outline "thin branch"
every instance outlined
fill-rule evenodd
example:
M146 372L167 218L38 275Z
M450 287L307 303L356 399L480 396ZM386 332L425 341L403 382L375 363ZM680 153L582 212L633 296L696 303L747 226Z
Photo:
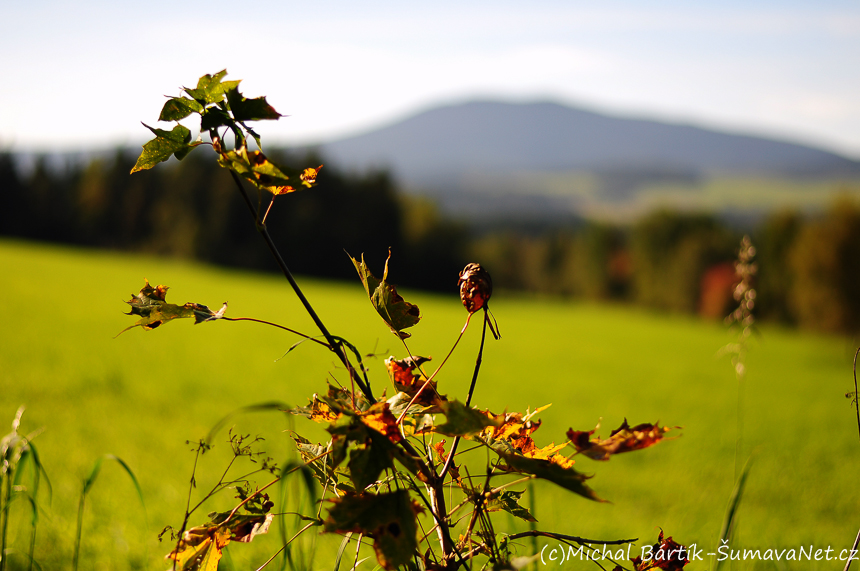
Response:
M426 388L439 372L453 353L468 327L472 314L469 315L454 344L444 359L436 370L426 380L421 387L411 399L395 423L400 424L406 415L409 409L419 397L424 390ZM407 352L411 353L403 340L401 339L406 347ZM419 366L419 371L423 372Z
M364 383L357 375L350 361L342 344L335 340L309 302L302 291L282 257L277 247L271 237L266 226L260 220L257 212L254 208L248 195L238 176L234 171L230 170L230 174L246 203L254 220L258 231L263 238L281 271L290 284L303 306L325 338L330 349L337 354L339 358L364 394L371 402L375 401L369 385Z
M486 305L484 307L484 317L481 340L472 379L466 401L465 405L467 409L471 402L482 361L482 356L486 338L486 333L489 320ZM457 436L454 441L450 452L440 474L440 479L444 479L451 465L461 438Z
M287 327L271 322L254 318L240 317L238 318L222 317L220 318L227 321L249 321L269 325L289 332L319 344L327 348L331 349L330 345L314 337L302 333Z
M849 555L856 554L858 548L858 544L860 544L860 531L859 529L856 537L851 551ZM850 556L845 566L843 571L849 571L850 566L852 561L856 558L852 556Z
M854 400L855 408L857 415L858 430L860 433L860 395L858 395L857 367L857 362L858 354L860 354L860 347L856 350L853 363L853 374L855 389Z
M598 540L586 538L536 530L531 530L505 536L510 540L533 536L546 537L559 540L572 541L581 544L619 545L636 542L638 538L611 540Z

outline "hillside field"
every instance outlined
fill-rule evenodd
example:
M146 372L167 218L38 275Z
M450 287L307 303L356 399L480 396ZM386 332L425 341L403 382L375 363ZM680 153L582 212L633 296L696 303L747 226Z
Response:
M80 569L166 569L169 541L159 544L156 535L166 524L180 526L194 458L189 441L198 441L223 417L240 406L276 401L302 406L314 392L325 392L326 378L346 378L324 349L307 342L279 361L297 338L279 330L247 322L193 323L183 319L149 332L136 328L114 337L133 322L124 303L144 282L169 285L168 302L198 302L216 308L228 300L228 316L262 318L313 334L313 327L283 278L207 267L181 261L0 240L0 435L5 434L18 407L24 404L23 431L45 428L34 440L51 481L53 496L41 492L36 557L43 569L70 568L81 484L97 458L109 452L122 458L136 474L144 493L145 512L128 478L115 463L106 463L86 503ZM593 503L548 484L536 485L537 528L597 539L639 538L638 545L654 543L660 528L680 542L713 551L733 485L739 390L728 358L716 355L734 337L723 325L625 307L588 305L564 300L528 298L497 292L491 304L504 338L488 341L474 404L495 411L522 411L551 403L534 438L540 446L564 440L566 429L590 430L600 421L599 434L605 437L624 420L683 427L668 433L679 437L643 451L614 457L608 463L577 459L579 470L594 474L590 487L612 503ZM853 341L763 326L750 349L742 398L744 457L752 453L753 463L740 510L735 548L849 548L860 524L860 445L854 412L844 394L852 388ZM374 312L358 279L353 284L300 280L311 302L334 333L351 340L363 352L379 355L368 360L374 392L393 394L382 360L407 354ZM452 280L450 296L401 291L405 298L418 304L423 316L408 344L413 353L442 361L466 318ZM265 437L267 453L280 462L291 455L290 441L283 431L292 428L316 441L326 438L321 427L301 418L270 412L235 416L236 431ZM465 399L481 331L475 322L438 379L440 392ZM278 548L278 532L229 548L235 569L256 569ZM225 430L198 465L196 498L226 467ZM12 509L11 548L25 550L29 536L21 502ZM762 569L834 569L844 562L786 562L758 562ZM319 566L330 560L338 542L322 541ZM381 275L384 252L367 253L371 270ZM501 524L524 531L526 524L499 517ZM210 509L225 509L233 498L217 499ZM709 568L708 560L689 564L691 571ZM373 558L358 568L373 569ZM475 451L478 466L486 452ZM593 569L591 562L571 567Z

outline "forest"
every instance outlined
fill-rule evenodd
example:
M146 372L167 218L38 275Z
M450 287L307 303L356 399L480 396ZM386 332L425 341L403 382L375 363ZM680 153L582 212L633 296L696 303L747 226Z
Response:
M757 250L759 318L819 331L854 333L860 323L860 207L846 196L815 216L791 210L777 211L743 228L709 213L657 210L626 226L579 219L565 224L523 224L508 220L478 223L441 214L430 200L403 191L385 170L358 174L341 171L322 156L297 155L284 150L269 154L292 169L323 163L317 188L297 193L271 210L268 225L275 240L283 244L296 273L334 279L351 279L355 272L347 254L365 253L369 260L381 263L390 248L399 261L390 274L393 282L432 291L454 291L457 284L441 277L453 275L474 257L491 270L497 288L619 303L721 319L732 307L733 264L741 235L749 233ZM266 253L252 246L257 240L254 229L248 227L230 176L214 164L194 155L163 168L129 175L137 151L120 149L87 159L52 156L23 157L9 153L0 154L0 182L6 205L0 212L0 234L10 237L170 256L235 267L271 270ZM345 251L339 264L320 252Z

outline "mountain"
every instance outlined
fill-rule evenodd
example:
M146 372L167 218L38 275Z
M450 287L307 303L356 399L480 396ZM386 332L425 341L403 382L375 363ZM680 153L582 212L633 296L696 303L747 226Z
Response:
M635 200L640 191L658 186L700 185L717 177L752 177L789 180L860 179L860 163L834 153L804 145L748 135L732 134L686 125L611 116L549 102L519 103L477 101L432 109L371 132L319 145L316 149L330 162L351 170L388 168L406 188L434 196L450 209L461 210L482 197L485 206L490 195L496 210L519 212L526 202L535 211L581 210L584 203L602 202L623 203Z

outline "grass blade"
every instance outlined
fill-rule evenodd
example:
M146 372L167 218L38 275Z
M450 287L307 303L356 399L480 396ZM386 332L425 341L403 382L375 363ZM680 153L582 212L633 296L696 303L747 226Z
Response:
M86 496L94 484L100 472L103 461L107 459L116 461L125 471L132 481L145 511L145 505L141 488L135 475L128 465L120 458L112 454L106 454L96 460L90 473L84 481L79 502L77 522L77 526L73 560L73 570L77 571L79 560L84 508Z
M351 539L353 534L352 532L348 532L345 536L337 552L333 571L339 571L339 567L341 563L342 557L344 553L347 546Z
M742 497L745 484L747 478L752 464L752 456L746 462L733 490L725 516L720 534L720 540L721 544L728 541L732 534L735 520ZM722 561L717 561L716 569L720 568Z

